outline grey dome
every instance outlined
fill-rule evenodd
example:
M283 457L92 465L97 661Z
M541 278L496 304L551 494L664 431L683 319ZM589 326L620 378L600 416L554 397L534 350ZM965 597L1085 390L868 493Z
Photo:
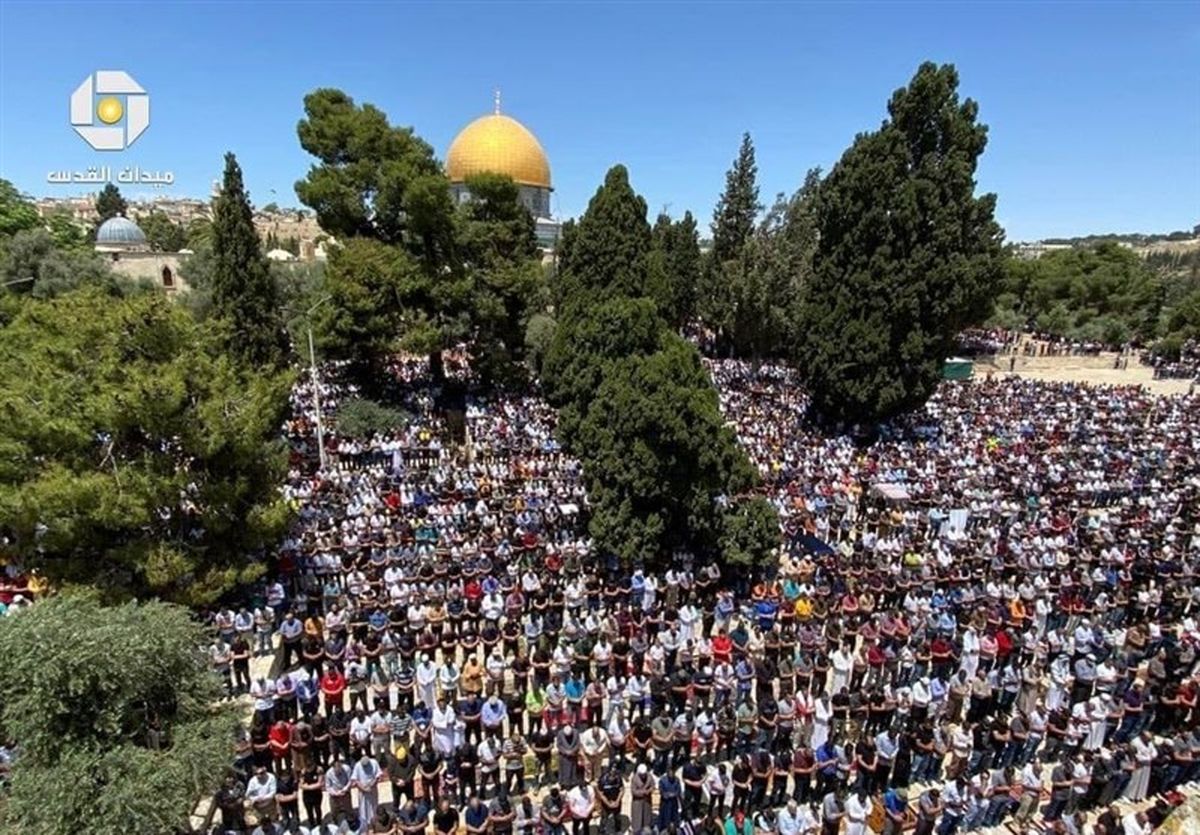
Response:
M128 246L146 244L146 239L144 233L133 221L121 216L115 216L103 222L98 229L96 235L96 241L98 245L108 244Z

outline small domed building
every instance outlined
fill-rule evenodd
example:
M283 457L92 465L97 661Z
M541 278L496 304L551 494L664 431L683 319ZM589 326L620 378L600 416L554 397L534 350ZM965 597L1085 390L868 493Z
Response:
M106 220L97 228L94 246L95 251L110 258L113 271L131 279L149 281L170 292L182 289L184 284L178 275L181 253L152 252L144 233L134 221L123 216L115 216Z
M102 222L96 232L95 251L115 254L131 252L149 252L149 247L145 235L138 225L133 221L123 216L114 216ZM114 257L114 261L119 259Z
M464 180L475 174L486 173L506 175L518 186L519 198L534 217L539 245L545 250L552 251L558 239L560 224L552 218L550 202L552 187L549 161L545 152L534 134L520 122L500 112L500 100L497 92L494 112L477 118L460 131L448 149L445 166L454 198L461 202L470 196Z

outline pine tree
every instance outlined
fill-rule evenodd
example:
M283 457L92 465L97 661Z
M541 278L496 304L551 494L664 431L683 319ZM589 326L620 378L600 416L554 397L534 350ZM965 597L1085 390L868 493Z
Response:
M958 100L958 74L953 66L924 63L907 87L895 91L888 106L890 118L876 131L859 135L820 186L816 205L818 240L813 275L805 290L798 323L799 358L816 410L827 418L878 421L919 406L932 394L940 379L943 360L952 352L956 335L962 328L985 319L1002 277L1002 231L993 218L995 195L974 196L976 164L986 145L987 127L977 122L977 103Z
M213 272L212 277L212 300L214 314L229 325L231 349L253 364L275 364L281 361L283 352L283 335L276 288L260 246L260 241L253 224L251 206L243 184L242 172L233 153L226 153L222 188L214 203L212 229Z

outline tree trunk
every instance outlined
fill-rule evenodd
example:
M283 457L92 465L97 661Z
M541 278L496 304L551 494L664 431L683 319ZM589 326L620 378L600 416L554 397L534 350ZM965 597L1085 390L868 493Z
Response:
M439 385L443 383L445 379L445 370L442 350L440 348L431 352L429 356L429 362L430 376L432 381L435 385Z

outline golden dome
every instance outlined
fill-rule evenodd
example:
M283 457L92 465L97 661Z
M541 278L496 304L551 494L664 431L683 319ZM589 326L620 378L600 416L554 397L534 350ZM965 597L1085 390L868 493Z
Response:
M508 175L516 184L550 189L551 185L549 164L546 155L535 136L520 122L497 112L478 118L465 127L451 143L446 159L446 171L451 182L458 183L477 173L491 173Z

